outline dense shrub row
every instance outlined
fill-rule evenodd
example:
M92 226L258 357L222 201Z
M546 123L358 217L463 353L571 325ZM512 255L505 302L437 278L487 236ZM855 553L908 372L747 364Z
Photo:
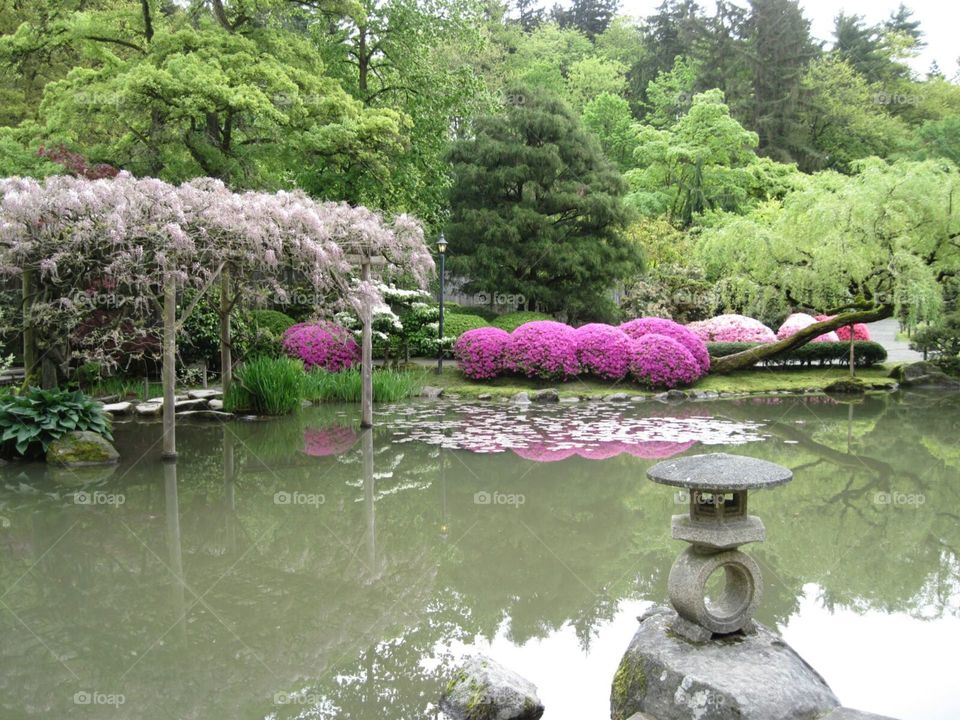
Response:
M815 364L821 365L844 364L849 361L849 341L838 341L834 342L812 342L769 360L763 364L774 366L799 365L809 366ZM888 354L882 345L871 341L854 341L854 364L859 367L867 367L885 362ZM762 344L745 342L731 342L727 343L707 343L707 348L711 357L718 358L737 353Z
M464 374L471 379L488 379L508 373L555 380L565 380L582 374L609 380L619 380L629 376L648 387L667 388L690 384L703 375L709 365L709 356L705 344L682 326L669 320L647 319L631 322L619 328L600 324L590 324L577 329L556 321L538 320L523 324L510 333L494 328L475 329L464 333L454 345L454 353Z

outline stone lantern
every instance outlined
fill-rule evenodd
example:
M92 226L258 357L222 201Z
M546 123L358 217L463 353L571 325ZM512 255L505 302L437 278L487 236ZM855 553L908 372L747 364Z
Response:
M722 453L713 453L660 462L648 470L648 477L655 482L689 490L689 513L672 516L672 538L690 543L673 564L668 578L668 590L671 603L679 616L673 624L673 630L687 638L698 642L736 632L753 633L754 627L751 619L762 593L762 576L756 562L737 548L741 545L765 540L765 528L760 518L747 514L747 491L788 483L792 478L792 471L768 461ZM708 598L707 583L713 573L723 571L723 589L716 598Z

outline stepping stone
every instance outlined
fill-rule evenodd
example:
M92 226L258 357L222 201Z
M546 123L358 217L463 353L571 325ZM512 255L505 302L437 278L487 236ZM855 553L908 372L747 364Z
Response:
M133 404L130 402L118 402L116 403L106 404L102 407L104 411L112 415L125 415L130 413L133 408Z
M221 389L210 388L208 389L189 390L187 394L190 399L207 400L215 398L221 398L223 394Z
M154 417L159 415L162 410L162 403L150 402L144 402L146 403L141 403L135 406L135 411L137 415L147 417Z

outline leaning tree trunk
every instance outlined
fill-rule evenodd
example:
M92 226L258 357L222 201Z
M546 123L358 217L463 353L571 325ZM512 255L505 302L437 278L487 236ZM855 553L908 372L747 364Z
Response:
M893 306L882 306L869 309L839 314L831 319L812 324L786 339L776 342L757 346L741 352L724 357L711 360L711 372L721 374L731 372L751 366L804 345L820 335L846 325L857 323L867 323L891 317L893 313Z

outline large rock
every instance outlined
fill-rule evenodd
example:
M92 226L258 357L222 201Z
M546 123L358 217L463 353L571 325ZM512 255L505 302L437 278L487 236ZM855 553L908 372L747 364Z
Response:
M638 712L659 720L813 720L839 706L839 702L823 679L777 635L757 622L755 634L732 636L695 644L683 639L668 629L677 616L673 609L657 608L641 617L641 623L616 672L611 693L612 720L625 720Z
M440 399L444 394L443 388L432 386L424 386L421 390L420 397L428 399Z
M960 389L960 381L950 377L928 360L896 366L889 374L903 387L934 387L956 389Z
M189 390L187 394L189 399L209 400L216 398L221 398L223 394L222 390L214 388L206 388L202 389Z
M117 462L119 458L119 453L107 439L92 431L74 431L67 434L49 444L45 460L50 464L70 468L112 464Z
M554 403L559 402L559 394L556 388L547 388L534 391L530 397L531 402L544 403Z
M162 403L152 402L146 402L135 405L135 411L138 416L149 417L157 417L162 411Z
M131 413L133 409L133 405L131 402L123 401L122 402L110 403L104 405L103 410L112 415L125 415Z
M448 684L440 700L440 709L452 720L540 720L545 708L538 698L536 688L532 683L488 657L482 656L473 656L466 659Z

